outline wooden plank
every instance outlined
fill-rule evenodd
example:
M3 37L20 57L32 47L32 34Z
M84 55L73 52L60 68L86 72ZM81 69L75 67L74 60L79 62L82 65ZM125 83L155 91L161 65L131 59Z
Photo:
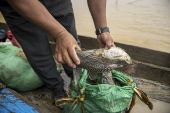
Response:
M165 67L170 68L170 53L168 53L152 50L145 48L135 46L131 45L124 44L116 42L115 41L115 45L118 47L120 47L126 50L129 55L130 55L132 59L143 62L150 63L156 65ZM99 46L96 38L94 38L83 36L79 36L80 42L81 40L82 48L91 49L95 49L99 48Z
M131 77L135 82L136 83L138 88L142 90L151 98L159 100L170 103L170 87L168 86L166 86L162 84L148 80L134 77Z
M134 75L135 77L142 78L149 80L156 81L163 84L170 86L170 69L166 68L158 67L154 65L146 64L141 64L137 67L136 72Z
M0 113L10 113L7 109L0 105Z
M46 87L43 87L39 88L35 90L27 92L19 92L23 97L29 100L35 105L36 105L46 113L62 113L62 109L61 111L57 106L55 106L53 98L52 99L53 94L51 90Z
M44 111L39 109L39 108L29 101L24 98L19 94L11 89L7 88L3 89L0 91L0 102L1 108L5 108L1 110L7 111L6 110L10 112L23 113L23 112L26 113L45 113Z

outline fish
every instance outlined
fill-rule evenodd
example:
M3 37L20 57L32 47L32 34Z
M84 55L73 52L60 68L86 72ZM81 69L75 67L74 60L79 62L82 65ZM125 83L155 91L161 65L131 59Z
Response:
M97 73L102 73L102 83L107 84L114 84L114 80L113 82L110 72L111 70L115 70L115 69L123 67L123 65L119 64L115 64L118 62L116 61L123 60L127 62L127 63L131 63L131 59L130 57L124 50L117 47L112 47L108 50L103 49L105 48L99 49L97 49L84 51L77 49L76 50L77 55L80 60L80 65L77 65L76 68L73 69L73 76L75 84L76 86L77 84L82 71L81 70L82 68L87 70L88 72L88 76L90 80L94 80L97 76ZM112 56L112 57L110 56L111 54ZM116 54L113 54L114 53Z
M107 50L103 48L99 49L89 50L85 52L91 53L91 56L98 56L104 58L105 58L105 61L107 59L111 61L116 61L114 62L119 61L125 61L129 64L132 64L132 60L130 56L125 52L125 50L119 47L111 47L111 48Z
M81 70L82 68L87 70L88 72L88 78L89 76L90 80L94 80L97 76L97 73L102 72L100 73L107 72L108 72L116 68L119 68L123 66L124 65L117 64L109 62L108 62L107 58L106 61L101 57L99 57L91 54L93 53L86 51L84 51L76 49L76 51L77 55L80 60L80 64L76 66L77 67L73 69L73 76L75 84L76 85L77 85L79 77L81 74Z
M104 48L92 50L90 50L86 51L92 54L89 56L96 56L101 57L105 59L104 61L107 62L117 63L119 61L124 61L128 64L126 64L121 68L117 68L114 70L121 72L125 74L127 74L131 76L135 76L134 75L136 71L136 67L137 69L138 65L143 64L140 62L133 62L132 64L132 60L131 58L125 51L125 50L119 47L111 47L110 49L106 50Z

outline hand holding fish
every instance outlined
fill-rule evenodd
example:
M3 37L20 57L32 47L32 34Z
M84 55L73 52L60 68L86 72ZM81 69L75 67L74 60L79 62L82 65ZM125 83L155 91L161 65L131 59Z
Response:
M114 43L114 42L109 32L104 32L104 33L97 35L97 38L100 48L103 48L108 49L115 46Z
M55 50L55 59L59 62L63 64L67 63L70 67L75 68L77 67L75 66L80 64L80 61L76 53L75 49L80 49L80 48L73 36L68 32L66 30L62 32L57 36L58 37L54 39L56 39Z

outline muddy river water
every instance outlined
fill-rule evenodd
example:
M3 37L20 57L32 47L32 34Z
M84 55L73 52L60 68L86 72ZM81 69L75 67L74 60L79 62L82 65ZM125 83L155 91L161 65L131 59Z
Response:
M111 0L107 0L107 20L108 26L110 29L111 35L114 41L132 45L148 48L156 50L165 52L170 53L170 0ZM76 26L78 34L92 37L96 38L95 31L95 30L91 16L89 12L87 4L87 0L72 0L76 21ZM1 14L0 15L0 21L4 21Z
M110 28L112 39L113 37L114 41L123 43L152 49L166 52L170 53L170 0L118 0L117 4L115 4L117 0L107 0L107 19L108 27ZM75 16L76 20L76 24L77 30L79 35L83 35L87 36L96 37L95 33L94 32L95 30L92 19L87 6L87 1L85 0L72 0Z

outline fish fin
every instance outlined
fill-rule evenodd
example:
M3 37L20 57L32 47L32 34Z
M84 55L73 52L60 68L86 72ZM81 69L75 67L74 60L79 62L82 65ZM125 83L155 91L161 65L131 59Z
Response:
M75 85L77 86L79 78L82 72L82 67L81 69L78 65L77 67L73 69L73 77Z
M90 55L90 56L94 55L95 51L95 48L94 50L90 50L84 51L82 52L85 52L86 55Z
M127 73L129 75L134 76L135 73L138 65L142 63L134 63L132 64L128 64L123 67L122 70L126 72L124 73Z
M97 72L88 70L88 75L90 79L90 80L94 80L98 75L97 73L99 72Z
M112 73L110 72L103 72L102 75L102 84L106 84L115 85L115 83L113 79L112 78Z
M87 56L91 59L96 59L94 60L98 59L101 59L102 57L94 55L89 55Z
M147 106L148 104L148 106L150 109L151 111L153 109L153 105L146 93L136 87L135 86L134 90L137 95L141 101L143 101Z

